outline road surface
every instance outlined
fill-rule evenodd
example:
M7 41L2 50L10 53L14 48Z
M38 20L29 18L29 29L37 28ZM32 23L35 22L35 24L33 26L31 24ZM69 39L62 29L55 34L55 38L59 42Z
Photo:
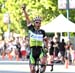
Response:
M0 61L0 73L30 73L29 65L27 64L30 62L26 61ZM66 73L64 72L71 73L75 73L75 66L73 65L69 65L69 68L67 70L64 65L54 65L54 71L52 72L50 72L50 66L47 66L46 71L46 73Z
M11 61L10 62L6 56L4 60L3 61L0 55L0 73L30 73L29 65L29 61L20 61L22 60L18 61L17 61L14 59ZM53 72L50 72L50 68L52 67L48 66L47 65L46 72L44 73L67 73L65 72L70 73L75 73L75 65L69 65L69 68L67 70L64 65L60 64L56 64L58 65L54 65L54 69Z

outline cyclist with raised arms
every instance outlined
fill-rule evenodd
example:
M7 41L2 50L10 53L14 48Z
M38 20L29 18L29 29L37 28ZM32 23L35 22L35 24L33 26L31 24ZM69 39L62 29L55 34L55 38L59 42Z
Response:
M27 25L29 32L29 39L30 43L29 41L30 47L30 69L31 73L35 73L35 65L38 58L40 59L41 64L46 64L46 57L44 55L44 51L43 53L42 47L44 40L46 43L46 48L47 46L47 37L45 37L45 31L41 29L40 30L41 22L41 18L38 16L33 19L33 21L34 25L33 26L26 11L26 7L23 3L22 9L26 19ZM39 73L44 73L46 68L46 66L45 65L41 65L41 71L40 69L41 72Z

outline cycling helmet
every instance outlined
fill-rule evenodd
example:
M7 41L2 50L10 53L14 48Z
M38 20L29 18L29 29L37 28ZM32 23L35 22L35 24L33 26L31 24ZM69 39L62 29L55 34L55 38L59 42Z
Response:
M42 20L41 17L38 16L34 18L33 21L33 22L37 21L41 21Z

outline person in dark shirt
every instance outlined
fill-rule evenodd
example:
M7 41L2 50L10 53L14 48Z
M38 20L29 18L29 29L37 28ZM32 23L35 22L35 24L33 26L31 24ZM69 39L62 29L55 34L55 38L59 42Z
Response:
M53 48L54 43L52 39L49 44L50 44L49 52L50 58L49 64L50 63L52 63L54 59L54 46Z
M63 41L59 43L59 49L61 56L61 61L64 62L65 50L66 43L65 43L64 39L61 40Z
M54 42L53 40L54 44L53 46L54 48L54 59L57 60L58 60L58 56L59 50L59 42L58 37L54 37Z

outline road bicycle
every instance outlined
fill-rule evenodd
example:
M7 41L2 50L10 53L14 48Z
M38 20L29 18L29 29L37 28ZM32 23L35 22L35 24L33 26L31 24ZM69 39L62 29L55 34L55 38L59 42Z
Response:
M51 66L50 71L51 73L53 70L54 63L53 65L53 63L51 64L41 64L39 59L37 59L35 66L35 70L36 72L34 73L42 73L41 70L42 70L41 66Z

